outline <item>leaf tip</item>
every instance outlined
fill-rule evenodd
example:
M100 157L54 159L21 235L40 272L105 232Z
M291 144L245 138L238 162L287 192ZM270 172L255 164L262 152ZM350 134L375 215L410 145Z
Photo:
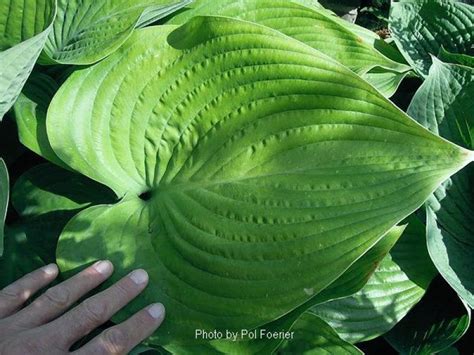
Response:
M466 150L466 153L465 153L467 157L468 163L468 164L472 162L474 162L474 151L468 150Z

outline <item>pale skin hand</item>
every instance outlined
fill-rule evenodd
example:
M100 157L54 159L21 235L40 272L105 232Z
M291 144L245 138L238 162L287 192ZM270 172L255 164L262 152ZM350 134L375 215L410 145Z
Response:
M32 272L0 291L0 355L21 355L46 354L50 355L69 354L72 345L109 319L142 291L148 283L148 274L143 270L139 269L132 272L107 289L89 298L70 309L80 298L104 282L113 273L113 265L108 261L99 261L71 278L49 289L28 305L24 306L26 301L35 293L52 282L58 275L57 265L51 264ZM122 323L109 328L72 353L76 355L96 354L94 355L126 354L135 346L154 332L164 319L164 307L158 303L148 306Z

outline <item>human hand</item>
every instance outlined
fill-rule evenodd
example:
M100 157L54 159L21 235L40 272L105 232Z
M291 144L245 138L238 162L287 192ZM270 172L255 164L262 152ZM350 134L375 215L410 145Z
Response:
M72 345L102 324L134 298L146 287L149 278L145 270L137 269L107 289L87 299L68 311L69 308L83 296L106 280L113 273L113 265L108 261L100 261L67 280L49 289L27 306L23 307L26 301L35 293L52 282L58 276L58 269L55 264L51 264L30 273L0 291L0 355L15 355L46 354L50 355L69 354ZM164 317L164 307L160 304L152 304L137 313L124 322L109 328L71 354L78 355L126 354L141 341L149 336L159 327Z

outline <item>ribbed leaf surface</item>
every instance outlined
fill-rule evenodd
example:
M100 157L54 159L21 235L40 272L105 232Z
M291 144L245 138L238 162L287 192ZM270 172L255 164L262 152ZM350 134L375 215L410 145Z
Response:
M136 26L142 26L166 16L173 12L178 10L191 1L187 0L62 0L58 0L58 15L54 23L53 30L47 40L44 52L40 59L43 64L52 64L56 63L81 65L90 64L99 61L120 47L130 35Z
M335 281L323 291L313 297L303 304L284 316L257 329L257 335L263 328L266 333L277 332L286 332L295 331L295 337L301 330L296 330L292 328L305 311L312 306L325 302L331 299L339 298L348 296L360 290L366 283L375 270L377 266L387 254L400 237L404 230L404 226L395 226L373 247L359 259ZM223 353L254 354L266 354L273 353L280 345L284 339L280 338L267 339L266 337L260 337L251 340L247 338L237 341L212 341L209 345L213 350L217 350ZM183 350L179 348L174 348L169 350L179 353ZM307 331L311 332L313 330L309 329Z
M441 186L430 201L427 213L427 228L428 248L431 256L438 270L448 282L470 306L474 308L474 276L472 272L471 262L474 258L474 202L471 197L473 196L474 171L471 166ZM474 147L474 68L463 66L443 63L435 59L427 79L417 92L410 105L408 112L428 128L446 138L466 147Z
M51 24L54 18L56 10L55 0L3 0L0 4L0 120L11 107L15 101L28 77L44 45L49 32L51 28Z
M442 47L453 53L474 55L474 7L454 0L405 0L398 2L392 2L390 20L390 29L398 46L408 62L423 76L427 76L431 63L430 55L437 55Z
M170 24L182 24L194 16L205 15L216 15L233 17L261 24L277 30L306 44L328 55L348 67L368 80L387 96L392 96L401 81L409 70L408 66L398 63L388 58L375 49L375 45L383 41L374 39L374 34L367 34L368 30L364 29L340 19L325 9L308 6L304 6L304 2L298 1L276 0L222 0L218 1L198 0L192 4L192 9L182 12L171 19ZM379 45L385 48L388 44Z
M193 339L196 327L208 329L236 329L256 327L280 317L326 288L382 237L394 225L415 210L441 182L472 159L472 153L437 137L409 118L353 72L310 47L266 27L222 17L200 17L177 29L167 26L138 30L117 52L95 66L73 73L53 99L47 117L48 136L57 155L74 169L112 188L123 199L119 204L92 207L79 213L66 227L59 242L58 255L63 270L75 270L99 258L109 257L116 265L114 280L138 265L149 270L152 284L117 320L153 300L162 300L169 309L169 316L153 340L165 344Z

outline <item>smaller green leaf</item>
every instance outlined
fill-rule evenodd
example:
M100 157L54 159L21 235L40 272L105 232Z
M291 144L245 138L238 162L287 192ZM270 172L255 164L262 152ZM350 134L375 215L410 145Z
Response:
M474 280L471 263L474 258L474 201L470 198L473 194L474 170L473 166L468 166L438 188L429 201L427 212L427 242L430 255L440 273L447 281L470 306L474 308ZM470 148L474 147L474 102L472 98L474 94L474 69L466 66L444 63L433 57L433 63L427 78L415 95L408 109L408 113L426 127L445 138L465 147Z
M68 168L57 156L52 149L47 136L46 125L46 115L49 104L52 98L59 87L57 83L51 78L44 74L34 72L29 79L14 106L15 117L18 127L18 133L21 143L37 154L64 168Z
M413 215L409 220L409 224L406 231L388 255L382 262L362 290L351 296L312 307L310 311L329 323L343 339L352 343L369 340L385 333L404 317L408 312L422 297L436 273L436 270L432 264L426 249L424 234L424 225Z
M2 256L3 251L4 229L6 214L8 205L9 197L9 180L7 168L5 162L0 157L0 256Z
M12 204L20 216L25 217L29 217L38 216L46 213L58 211L78 211L92 205L111 202L112 203L115 199L113 192L106 187L95 182L82 175L66 170L51 164L46 163L34 167L26 172L18 179L13 188L12 195Z
M53 26L53 30L48 37L44 51L40 58L40 64L62 64L85 65L92 64L104 58L112 53L124 43L136 27L141 27L156 21L180 9L188 4L191 0L104 0L100 1L92 0L58 0L58 15Z
M398 2L392 2L389 23L389 27L398 46L408 62L423 77L427 76L431 63L430 55L437 55L443 45L449 52L473 55L474 38L472 34L474 29L474 11L472 6L455 1L447 0L405 0Z
M433 283L424 298L408 313L406 317L384 336L388 341L396 350L402 354L428 355L440 352L456 342L465 334L469 327L471 311L467 306L445 282L438 278Z
M283 354L296 354L313 355L320 354L341 355L364 354L358 348L340 338L338 334L325 322L320 318L313 314L309 313L304 313L295 324L292 330L294 334L293 338L285 342L278 353Z
M471 184L466 186L466 175L464 174L457 179L453 179L454 184L447 192L446 197L441 201L436 212L429 206L427 206L427 224L426 228L428 248L432 259L441 274L446 280L471 307L474 307L474 279L472 275L472 262L474 254L474 247L472 217L472 211L474 211L472 200L466 200L464 196L464 192L472 192L472 177L474 177L474 171L470 168ZM468 204L464 210L459 205L461 204ZM441 192L440 189L437 193L438 197ZM434 206L433 200L431 205Z
M56 246L59 235L67 222L76 214L83 209L91 205L103 203L112 203L115 199L113 192L107 188L83 176L48 163L36 166L25 173L17 180L12 190L12 204L20 216L20 220L16 224L17 230L21 230L28 240L29 244L42 259L48 262L54 262Z
M137 28L141 28L149 25L176 12L192 2L194 0L181 0L179 1L175 0L172 4L169 0L169 5L161 5L163 4L155 5L152 4L158 2L155 0L154 2L150 2L150 6L146 7L139 19L136 25Z
M410 226L407 231L406 225L402 226L395 226L373 247L359 259L343 274L335 281L319 294L312 299L308 307L323 303L332 300L347 297L361 290L365 286L380 264L387 256L390 251L399 240L404 233L408 234L413 233L415 226Z
M401 73L397 71L393 71L382 68L376 67L371 70L362 76L365 80L372 84L378 90L387 97L391 97L397 90L403 80L410 72Z
M44 46L47 37L52 27L52 23L56 14L56 0L5 0L0 5L0 120L11 107L15 101L32 70L34 65Z
M444 63L432 56L433 64L431 67L429 75L423 84L418 90L413 98L407 111L409 115L431 131L459 145L469 148L474 147L474 104L472 97L474 94L474 68L470 68L465 66Z

